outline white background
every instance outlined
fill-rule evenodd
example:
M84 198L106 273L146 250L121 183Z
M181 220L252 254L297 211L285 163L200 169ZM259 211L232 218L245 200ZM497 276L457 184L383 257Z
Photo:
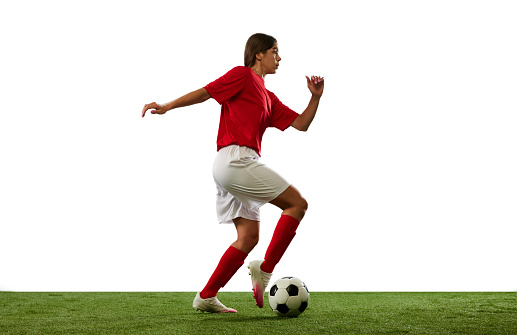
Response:
M309 201L309 209L296 237L275 272L273 280L289 274L302 278L313 291L517 291L516 243L517 167L517 9L514 1L298 1L294 2L206 1L5 1L0 5L1 51L0 190L0 290L25 291L198 291L203 287L223 253L236 236L232 225L218 225L215 213L215 189L211 173L220 108L214 100L159 116L139 117L145 102L166 102L203 86L242 63L245 42L251 34L262 31L278 38L282 60L278 73L267 77L265 85L290 107L302 113L310 98L304 75L324 75L326 87L316 118L309 132L267 130L263 144L263 161L293 183ZM262 258L281 211L268 204L262 211L261 241L247 261ZM223 290L248 291L251 287L245 265Z

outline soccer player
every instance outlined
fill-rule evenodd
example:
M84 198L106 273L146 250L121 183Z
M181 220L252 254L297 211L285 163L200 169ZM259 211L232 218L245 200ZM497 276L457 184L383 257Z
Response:
M291 185L282 177L260 161L262 137L267 127L275 127L283 131L290 126L300 131L306 131L314 119L324 87L324 79L318 76L306 77L308 88L312 95L307 107L301 115L286 106L271 92L265 88L264 78L269 74L275 74L281 60L276 39L271 36L259 33L251 36L246 43L244 57L244 66L237 66L218 79L201 88L165 104L150 103L145 105L142 112L142 118L149 109L151 114L163 114L170 110L195 104L214 98L221 106L221 112L217 142L218 151L213 168L213 174L217 190L217 215L220 223L233 223L237 231L237 240L226 250L205 287L195 297L193 307L197 310L215 313L233 313L237 310L224 306L217 298L217 293L232 277L243 264L248 254L257 244L259 239L260 207L267 203L275 205L283 211L274 231L272 239L265 254L264 260L256 260L249 263L252 287L257 305L262 308L264 304L264 293L276 265L280 260L296 233L297 228L308 207L307 202L296 188Z

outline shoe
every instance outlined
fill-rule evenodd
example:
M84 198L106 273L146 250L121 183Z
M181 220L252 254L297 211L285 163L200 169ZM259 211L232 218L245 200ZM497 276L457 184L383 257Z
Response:
M251 262L248 266L250 270L249 274L251 275L252 285L254 296L256 303L259 308L263 308L264 304L264 293L267 286L271 278L272 274L265 272L260 269L261 265L264 261L255 260Z
M224 305L215 297L211 297L203 300L198 292L193 302L193 308L197 311L207 312L214 313L234 313L238 312L235 309L229 308Z

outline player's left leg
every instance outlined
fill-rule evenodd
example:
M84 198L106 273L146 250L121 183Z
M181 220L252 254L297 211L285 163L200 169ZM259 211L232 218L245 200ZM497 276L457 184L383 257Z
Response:
M233 220L237 230L237 240L226 250L212 275L203 290L199 293L194 302L194 309L212 312L235 312L235 310L227 308L218 301L214 300L219 290L224 287L242 265L249 252L253 249L258 242L260 221L249 220L240 217ZM213 309L211 305L215 306Z
M234 313L238 312L235 309L229 308L222 304L215 296L210 298L202 299L198 292L193 302L193 308L197 311L207 312L214 313Z
M237 240L231 245L241 251L247 254L256 246L259 240L260 222L258 221L238 217L238 218L233 219L237 232Z

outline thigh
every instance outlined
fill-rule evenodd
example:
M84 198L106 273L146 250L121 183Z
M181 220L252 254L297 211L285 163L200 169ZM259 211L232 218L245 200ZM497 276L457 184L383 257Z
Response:
M214 178L217 184L230 193L249 208L254 209L258 208L276 198L288 188L289 184L283 177L256 159L246 157L241 159L232 161L228 164L217 164L214 170Z
M219 222L222 223L231 224L235 218L243 218L254 221L260 221L260 208L251 208L237 198L221 186L215 181L217 191L216 198L216 209Z
M242 238L245 237L255 237L258 239L260 228L260 222L258 221L247 219L242 217L238 217L234 219L233 220L237 231L238 237Z
M259 231L260 225L259 221L250 220L240 217L233 219L233 221L237 230L238 239L231 245L234 247L243 252L247 253L251 252L258 242L259 238Z

